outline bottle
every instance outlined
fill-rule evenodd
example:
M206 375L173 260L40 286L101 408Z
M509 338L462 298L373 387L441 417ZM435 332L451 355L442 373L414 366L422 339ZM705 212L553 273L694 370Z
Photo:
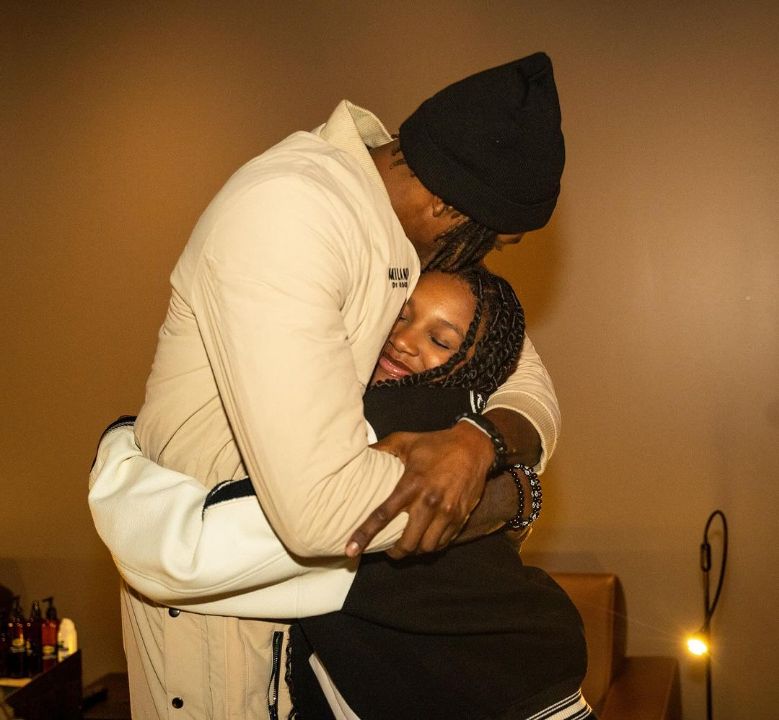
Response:
M49 670L57 664L58 637L59 621L56 608L53 604L53 597L49 597L42 600L48 604L46 611L46 616L41 625L41 663L43 671Z
M21 678L26 676L26 647L24 631L25 629L25 621L23 617L20 605L20 597L15 595L14 599L15 605L12 611L7 625L10 648L7 663L7 668L9 677L16 678Z
M8 673L7 666L7 660L9 652L8 619L8 615L4 607L0 611L0 677L7 677Z
M42 668L41 657L41 633L42 619L39 601L33 601L30 615L25 624L25 635L27 670L27 674L31 676L40 673Z
M78 648L77 643L77 635L75 626L72 620L68 618L63 618L60 622L58 634L58 662L62 662L66 658L76 652Z

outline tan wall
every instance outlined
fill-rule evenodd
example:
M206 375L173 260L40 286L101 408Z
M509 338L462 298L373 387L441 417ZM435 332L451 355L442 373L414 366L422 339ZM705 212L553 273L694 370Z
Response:
M494 259L494 265L516 282L524 299L533 336L555 378L564 412L564 436L545 482L546 510L528 547L528 557L555 569L616 570L624 581L629 611L631 652L682 656L685 704L690 718L702 716L703 678L680 651L681 634L702 621L698 547L706 516L719 506L731 522L731 554L724 594L716 617L715 700L721 718L773 717L779 663L769 641L777 633L777 428L779 424L777 308L777 12L775 3L493 2L378 2L378 13L350 12L363 4L318 2L200 4L80 3L5 3L0 24L2 241L0 368L3 401L0 440L0 581L23 592L25 601L52 593L79 627L87 679L122 667L115 571L92 528L85 502L86 475L99 431L114 415L137 411L167 298L167 276L199 212L234 168L291 130L314 126L343 95L374 109L393 127L431 91L470 72L542 48L554 56L569 150L562 200L552 225Z

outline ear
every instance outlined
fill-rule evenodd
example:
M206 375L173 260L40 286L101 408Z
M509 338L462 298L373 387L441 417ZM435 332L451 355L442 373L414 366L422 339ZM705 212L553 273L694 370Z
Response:
M438 218L448 214L451 220L456 220L464 217L460 212L447 203L440 197L433 195L431 202L431 209L433 217Z
M439 197L433 195L431 198L431 210L433 217L437 218L442 216L448 209L448 205Z

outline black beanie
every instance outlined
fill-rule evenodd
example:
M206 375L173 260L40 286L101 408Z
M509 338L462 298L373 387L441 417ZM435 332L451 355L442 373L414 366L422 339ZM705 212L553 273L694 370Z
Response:
M502 233L516 233L538 229L547 223L556 205L564 162L564 149L559 102L550 59L543 53L536 54L475 74L447 87L424 102L400 127L400 146L408 165L427 189L476 222Z

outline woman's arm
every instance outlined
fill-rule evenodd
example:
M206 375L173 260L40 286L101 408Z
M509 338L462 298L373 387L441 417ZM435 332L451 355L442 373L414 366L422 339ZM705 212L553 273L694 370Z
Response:
M101 439L90 475L89 505L98 533L110 551L123 578L133 587L155 601L207 614L249 616L288 617L337 610L350 584L355 562L323 557L317 565L291 556L272 530L249 483L222 483L223 492L209 492L201 483L189 476L159 466L143 456L135 441L131 419L109 429ZM291 602L289 598L305 598L305 603Z

